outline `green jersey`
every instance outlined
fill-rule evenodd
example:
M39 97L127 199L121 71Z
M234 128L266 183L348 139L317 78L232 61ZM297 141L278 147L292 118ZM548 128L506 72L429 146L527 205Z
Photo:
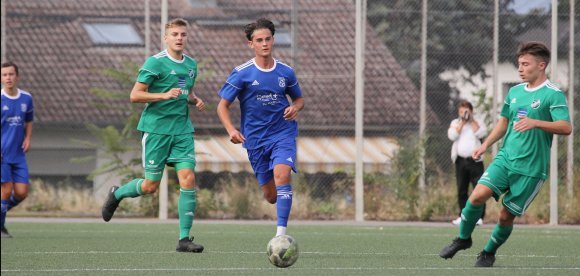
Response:
M508 169L519 174L534 177L546 179L550 158L550 150L552 142L553 134L537 128L535 128L522 132L515 131L513 128L514 123L518 121L520 116L527 116L528 118L550 122L562 120L570 121L565 95L548 80L541 85L532 89L527 89L527 83L523 83L515 86L510 89L506 98L500 115L508 119L508 127L503 140L503 144L495 160L503 160Z
M147 103L142 113L137 129L143 132L170 135L176 135L188 133L192 133L194 129L189 116L188 99L188 95L195 82L197 75L197 64L194 59L184 54L182 60L177 60L173 58L165 50L157 54L148 58L139 71L137 82L143 83L148 85L148 92L153 93L164 93L173 88L181 88L181 93L177 98L173 99Z

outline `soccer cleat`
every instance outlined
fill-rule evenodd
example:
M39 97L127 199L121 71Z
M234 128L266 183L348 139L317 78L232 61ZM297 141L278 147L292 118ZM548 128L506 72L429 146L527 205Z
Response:
M476 223L477 226L479 226L483 225L483 220L480 218Z
M495 261L495 254L493 253L489 253L485 251L483 251L479 253L476 260L475 267L492 267Z
M451 224L458 225L461 223L461 217L459 217L451 222L453 223Z
M178 246L177 244L176 251L179 252L188 252L201 253L204 249L205 248L201 245L193 243L193 237L187 238L187 237L178 241Z
M120 187L116 186L112 186L107 198L102 208L102 216L104 220L104 221L108 222L112 217L120 202L121 201L116 199L114 193Z
M457 238L453 240L451 244L448 245L442 249L439 255L442 258L446 259L451 258L460 250L464 250L470 248L472 245L472 239L470 238L465 240L458 237Z
M1 238L12 238L12 236L8 233L7 229L3 226L2 227L0 230Z

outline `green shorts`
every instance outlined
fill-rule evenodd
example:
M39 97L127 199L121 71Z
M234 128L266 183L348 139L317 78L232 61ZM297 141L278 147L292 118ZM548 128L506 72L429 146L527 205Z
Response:
M163 173L166 164L173 167L177 170L188 168L194 170L196 165L195 152L195 148L193 134L168 135L151 133L143 133L142 142L142 157L143 167L145 171L145 178L151 180L156 181L161 180Z
M504 162L496 159L491 164L484 173L479 180L478 183L486 186L493 190L494 198L498 201L500 196L505 193L502 203L510 213L516 216L522 216L538 193L542 186L544 179L537 177L532 177L515 173L508 169Z

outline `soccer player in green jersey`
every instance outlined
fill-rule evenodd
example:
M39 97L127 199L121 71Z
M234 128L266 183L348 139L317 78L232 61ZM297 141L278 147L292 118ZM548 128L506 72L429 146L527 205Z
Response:
M484 203L492 196L497 200L503 194L499 220L483 250L478 255L475 263L475 267L493 267L496 250L508 239L512 231L515 217L522 216L537 194L547 176L553 134L569 135L572 131L565 95L547 79L545 70L550 60L550 51L544 44L537 42L529 42L521 45L517 53L519 76L524 82L510 89L504 103L499 120L491 133L481 146L473 152L472 158L477 161L489 147L503 137L502 147L486 171L479 180L466 205L461 214L459 236L439 252L442 258L452 258L458 251L470 248L472 244L471 234L483 210Z
M196 205L196 197L194 169L196 165L193 134L194 130L189 114L188 104L194 105L202 112L205 108L204 102L192 92L197 75L197 64L195 60L183 53L187 42L187 22L182 19L175 19L166 24L164 37L167 49L147 59L140 70L137 79L130 96L131 103L146 103L139 122L137 129L143 133L142 140L142 160L146 177L133 180L120 187L114 185L109 192L108 197L102 208L102 216L105 221L109 221L112 217L121 200L128 197L134 198L146 194L154 193L160 185L160 181L166 164L175 167L180 185L180 193L178 203L178 210L180 234L176 252L203 252L204 246L194 243L189 235L192 226Z

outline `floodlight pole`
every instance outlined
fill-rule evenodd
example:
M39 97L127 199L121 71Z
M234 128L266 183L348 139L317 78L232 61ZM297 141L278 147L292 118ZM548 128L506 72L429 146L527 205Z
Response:
M422 0L422 14L421 37L421 56L420 89L420 114L419 131L420 157L420 173L418 186L420 191L424 192L426 187L425 178L425 149L426 143L425 139L426 119L426 98L427 58L427 9L428 1L426 0Z
M167 166L165 166L163 174L159 188L159 220L166 220L168 217L168 173ZM168 0L162 0L161 5L161 49L165 49L164 36L165 30L165 26L168 20Z
M554 134L553 136L550 158L550 225L558 225L558 172L557 168L558 158L558 135ZM551 6L552 10L551 15L551 66L551 74L550 78L553 83L558 83L557 70L557 66L558 62L557 58L558 46L557 39L558 35L557 30L558 17L557 13L558 9L558 0L552 0Z
M1 14L0 18L1 24L0 22L1 28L1 43L0 47L1 53L1 61L2 63L6 62L6 4L7 0L5 0L0 3L1 7Z
M575 42L575 26L574 22L575 14L575 1L570 1L569 11L570 15L569 40L569 75L568 82L569 80L568 91L568 102L570 118L570 123L574 128L574 113L575 115L574 100L575 72L574 68L575 54L574 56ZM570 134L572 135L568 135L567 150L567 192L569 196L573 196L574 167L573 169L574 155L574 133Z
M499 87L498 79L499 47L499 0L494 0L494 11L493 34L493 63L492 86L493 84L492 93L492 101L491 114L494 127L497 122L499 114L497 114L498 102L498 98L503 97L498 95ZM497 155L498 147L496 142L492 146L492 156Z
M151 33L150 26L150 0L144 0L144 27L145 43L144 54L145 58L148 58L151 52L150 33Z
M364 221L364 198L363 175L364 171L363 162L363 152L364 148L363 143L363 134L364 86L364 42L365 38L364 33L366 17L366 0L356 0L355 54L355 146L356 150L355 171L355 221Z

